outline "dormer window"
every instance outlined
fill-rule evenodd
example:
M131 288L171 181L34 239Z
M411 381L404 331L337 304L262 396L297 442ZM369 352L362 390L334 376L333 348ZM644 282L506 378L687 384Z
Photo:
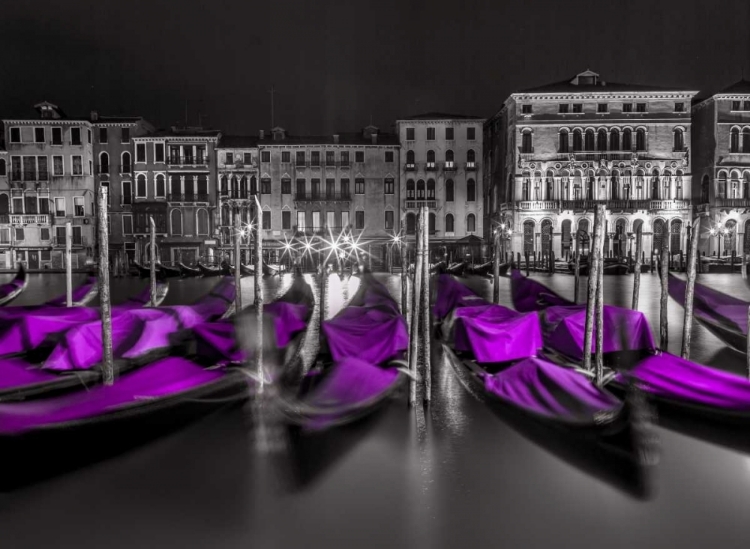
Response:
M532 105L530 104L526 104L522 105L522 114L532 114Z

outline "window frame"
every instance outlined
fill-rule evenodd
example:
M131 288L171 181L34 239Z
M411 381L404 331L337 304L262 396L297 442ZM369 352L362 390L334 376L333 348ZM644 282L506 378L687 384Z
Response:
M133 214L123 214L121 217L121 226L122 234L125 236L134 235L133 228ZM128 217L130 221L130 232L127 232L126 227L125 221Z
M34 127L34 143L45 143L46 141L46 136L45 127L41 126L42 127L36 126L38 127ZM41 129L41 140L39 139L37 134Z
M71 155L71 175L78 177L84 175L83 170L83 159L82 155ZM80 171L80 173L76 173L76 159L78 159Z
M74 218L80 218L85 217L85 197L81 196L74 196L73 199L74 210L73 215ZM80 207L81 214L78 214L78 208Z
M81 127L77 126L74 126L70 128L69 136L70 134L70 145L75 146L81 146L82 144ZM75 137L77 133L78 138L77 142Z

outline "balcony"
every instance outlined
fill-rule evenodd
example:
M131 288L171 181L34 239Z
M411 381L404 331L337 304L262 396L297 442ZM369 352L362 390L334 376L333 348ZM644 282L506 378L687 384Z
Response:
M466 165L466 171L475 171L476 169L476 163L474 162L467 162Z
M44 225L50 225L50 216L47 214L29 214L27 215L10 215L10 223L13 225L29 225L33 224Z
M257 193L247 192L248 191L242 192L223 190L225 191L220 191L220 196L222 199L241 200L252 200Z
M405 203L407 209L416 209L426 205L429 209L437 209L437 204L435 199L423 200L424 199L417 200L411 199L407 199Z
M750 199L746 198L717 198L715 201L715 207L743 208L750 207Z
M317 193L311 192L309 193L295 193L295 201L309 202L310 201L351 201L351 196L349 192Z
M194 157L190 156L182 156L178 157L172 156L168 158L168 164L171 166L206 166L209 164L209 160L207 156L198 156Z
M85 236L77 235L74 231L72 241L72 248L80 248L88 246L88 240ZM53 248L66 248L66 237L60 237L54 236L51 240L51 244Z
M436 162L426 162L425 165L425 170L428 171L435 171L437 170L437 166Z
M416 164L414 163L406 163L405 166L405 171L415 171L416 169Z
M556 210L558 207L558 202L553 200L546 200L544 201L521 201L517 203L518 205L517 209L523 211L541 211Z
M456 166L455 162L451 161L446 161L444 164L444 170L447 171L454 171L456 170Z
M196 202L209 202L209 194L175 194L169 193L169 202L195 203Z
M691 209L691 204L689 200L650 200L649 210L687 210Z

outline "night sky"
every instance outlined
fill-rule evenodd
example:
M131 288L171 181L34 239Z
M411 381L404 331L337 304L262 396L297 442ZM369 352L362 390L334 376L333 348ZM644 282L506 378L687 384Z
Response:
M4 3L0 15L0 61L3 78L0 87L0 117L26 109L38 101L49 100L73 115L87 114L93 108L104 114L142 115L159 127L185 122L186 102L189 123L217 128L227 134L252 133L271 126L270 86L275 85L275 123L296 134L358 130L372 121L385 131L400 117L434 110L490 117L512 91L569 78L589 67L608 81L718 90L746 76L750 80L750 0L630 0L623 2L600 0L537 1L475 0L448 2L433 0L271 0L264 2L233 0L194 1L190 0L36 0Z

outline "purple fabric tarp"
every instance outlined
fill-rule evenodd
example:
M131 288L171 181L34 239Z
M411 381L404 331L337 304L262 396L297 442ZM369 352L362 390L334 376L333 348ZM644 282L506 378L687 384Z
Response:
M619 351L640 350L655 351L656 348L647 319L641 312L613 306L604 306L603 327L603 353ZM546 346L575 360L582 360L585 329L586 305L581 305L563 307L559 306L549 307L541 313L542 327ZM590 353L595 353L595 338L592 337ZM623 335L626 347L623 349Z
M408 334L406 324L399 312L397 305L383 285L378 282L370 275L367 279L361 302L362 306L348 306L332 319L323 323L323 331L335 363L350 357L357 357L373 364L379 364L389 359L396 357L398 353L408 348Z
M525 312L538 311L550 306L563 306L574 305L573 302L557 294L553 291L542 284L522 275L519 270L514 269L511 274L511 291L514 308L521 312Z
M36 429L55 426L62 423L91 418L141 405L145 402L178 394L213 382L225 375L222 371L209 371L182 358L170 357L146 366L123 376L112 386L97 386L90 389L62 396L26 402L0 404L0 435L16 435Z
M467 287L459 282L449 275L441 274L437 280L437 295L435 304L433 308L433 313L438 320L442 320L454 309L458 307L463 307L480 304L486 304L488 303Z
M689 403L735 411L750 411L750 383L747 379L734 374L718 370L666 353L648 357L637 364L629 373L644 390L656 395ZM626 379L621 373L618 378L622 383Z
M748 325L747 316L750 303L746 302L703 285L696 282L694 290L694 314L698 319L710 322L726 324L737 331L747 335L748 331ZM687 282L670 274L668 281L668 290L671 297L684 306L685 301Z
M583 375L571 369L564 368L539 358L528 358L494 375L487 374L484 378L485 388L501 399L530 412L558 420L574 423L593 423L599 414L617 412L623 404L610 393L595 386Z

